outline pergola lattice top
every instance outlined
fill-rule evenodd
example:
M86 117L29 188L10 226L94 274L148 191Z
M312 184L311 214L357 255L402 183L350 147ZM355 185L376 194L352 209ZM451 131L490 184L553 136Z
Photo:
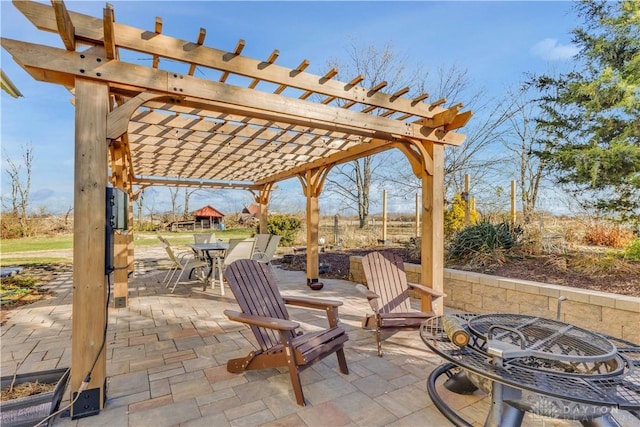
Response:
M391 94L383 92L385 81L370 89L360 86L363 75L344 83L333 78L339 73L335 68L323 76L307 73L308 61L304 60L294 69L274 64L279 54L276 50L264 61L241 55L245 43L241 39L231 52L204 46L205 30L201 29L195 43L162 35L162 19L157 18L152 32L114 22L114 10L108 4L101 19L68 11L62 2L53 0L53 6L16 0L15 6L39 29L58 33L67 50L6 39L1 43L26 70L37 79L73 87L75 76L108 82L113 102L108 138L119 141L124 149L124 167L129 184L256 188L298 175L307 170L343 162L403 145L406 154L425 141L455 145L461 144L465 137L452 131L467 124L471 111L461 112L462 103L444 109L445 99L427 103L428 94L407 99L408 87ZM149 56L151 67L121 60L124 50ZM208 79L193 76L197 66L215 77ZM159 69L164 59L173 68L187 70L183 73ZM88 45L89 49L77 51L78 45Z

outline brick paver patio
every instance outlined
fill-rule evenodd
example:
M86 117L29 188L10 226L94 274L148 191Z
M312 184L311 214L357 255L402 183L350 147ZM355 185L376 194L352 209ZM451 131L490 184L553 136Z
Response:
M350 338L345 348L350 375L340 375L335 356L330 356L302 372L303 387L308 404L304 407L296 406L287 370L272 369L248 372L240 376L225 371L228 358L243 356L253 349L253 336L245 326L228 320L222 310L237 307L230 291L221 297L218 287L203 292L200 283L183 282L172 295L159 283L164 276L161 251L141 248L136 254L140 264L130 282L129 307L122 309L109 309L109 325L107 339L107 367L108 383L106 407L99 415L75 420L65 417L56 419L55 426L252 426L256 425L297 426L451 426L434 406L425 390L428 374L443 361L428 350L415 331L399 332L385 340L383 358L377 357L373 331L360 329L362 315L370 311L367 302L355 289L352 282L324 279L324 290L311 292L305 285L305 273L277 270L283 294L314 296L341 300L340 319ZM69 273L49 283L56 296L16 309L2 328L2 375L12 375L20 362L19 373L70 366L72 282ZM462 416L475 425L482 426L489 409L488 397L479 392L470 396L455 395L442 388L443 399ZM311 310L290 309L291 317L301 323L304 330L325 326L324 313ZM523 426L577 426L581 423L545 419L526 414ZM634 426L634 418L624 412L615 416L622 425ZM63 406L69 402L69 392L63 397Z

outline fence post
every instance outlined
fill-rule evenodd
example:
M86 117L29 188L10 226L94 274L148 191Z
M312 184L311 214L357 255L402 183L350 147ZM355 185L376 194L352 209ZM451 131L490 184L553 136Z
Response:
M385 244L386 244L387 238L387 191L383 189L382 212L382 223L383 221L382 230L382 239Z
M464 196L463 198L465 202L465 217L464 219L465 227L469 227L470 223L470 178L469 174L465 174L464 179Z
M515 225L516 221L516 181L512 179L511 184L511 203L510 220L512 225Z

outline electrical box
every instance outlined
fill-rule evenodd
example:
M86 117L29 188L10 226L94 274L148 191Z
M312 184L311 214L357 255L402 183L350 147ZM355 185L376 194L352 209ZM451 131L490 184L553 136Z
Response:
M128 194L118 188L110 187L106 187L106 207L107 227L111 229L111 231L117 230L126 231L128 228Z
M108 275L114 271L114 235L115 231L120 231L125 233L128 229L128 194L121 190L113 187L106 187L106 224L105 247L105 274Z

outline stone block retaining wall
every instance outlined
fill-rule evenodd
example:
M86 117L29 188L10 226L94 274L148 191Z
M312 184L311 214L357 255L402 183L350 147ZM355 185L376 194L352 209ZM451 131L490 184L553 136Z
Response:
M569 287L501 277L450 269L444 269L444 291L447 295L444 300L445 307L478 313L496 312L526 314L555 319L557 311L557 301L560 296L567 297L561 307L561 320L582 327L594 330L640 344L640 298ZM350 280L359 283L365 283L362 269L361 256L351 256L350 261ZM415 264L404 264L409 282L420 283L420 266Z

